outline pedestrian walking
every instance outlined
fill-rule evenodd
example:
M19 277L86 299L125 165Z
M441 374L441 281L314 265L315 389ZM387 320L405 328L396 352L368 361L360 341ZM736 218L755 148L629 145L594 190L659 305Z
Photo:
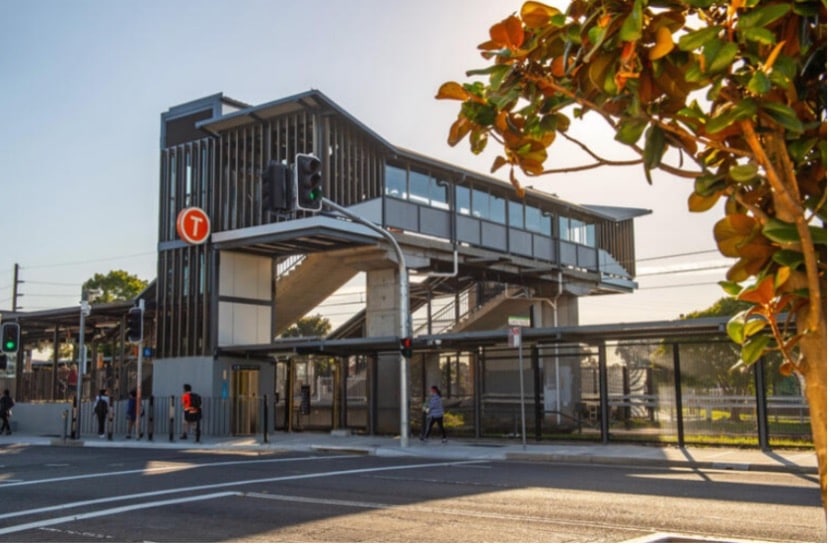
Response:
M15 405L8 389L4 389L2 398L0 396L0 419L2 419L2 425L0 425L0 433L1 435L4 431L6 435L11 435L11 429L9 419L12 414L12 407Z
M137 419L145 413L137 407L137 393L136 389L132 389L129 393L126 412L127 426L127 433L126 438L129 439L132 437L132 433L135 432L137 438L141 438L142 434L137 426Z
M195 426L196 430L196 441L199 442L199 422L201 418L201 396L196 393L192 392L192 388L190 384L183 384L183 393L181 398L184 416L183 432L179 439L187 439L189 434Z
M426 418L428 422L421 436L421 441L425 441L430 435L434 424L438 424L438 430L441 434L442 438L442 443L446 443L447 439L443 423L444 410L440 391L436 385L430 387L431 393L427 400Z
M98 432L99 438L105 438L105 424L110 408L110 398L107 394L107 389L100 389L96 398L93 411L97 418L98 422Z

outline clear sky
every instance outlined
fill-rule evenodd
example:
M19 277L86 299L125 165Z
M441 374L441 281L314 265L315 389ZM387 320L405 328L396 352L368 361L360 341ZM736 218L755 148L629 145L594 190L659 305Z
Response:
M157 230L160 114L172 106L219 92L253 105L317 88L393 145L486 173L497 150L492 148L475 158L463 144L451 149L446 143L447 130L458 112L458 102L434 100L437 87L446 80L465 80L465 70L485 66L475 47L488 38L488 27L519 8L522 0L423 0L406 2L383 0L247 0L221 1L1 0L0 5L0 103L4 104L0 135L0 309L11 309L14 263L20 264L20 305L24 311L78 305L81 284L95 274L121 268L146 280L155 279ZM729 262L716 253L711 231L719 211L693 215L685 209L692 182L658 174L650 187L640 168L608 169L529 180L525 183L578 203L644 208L654 213L635 221L640 290L633 295L588 298L581 306L581 323L599 323L673 319L680 314L705 308L723 295L717 284ZM610 131L592 124L574 127L584 140L616 157ZM554 149L550 165L577 165L574 149Z

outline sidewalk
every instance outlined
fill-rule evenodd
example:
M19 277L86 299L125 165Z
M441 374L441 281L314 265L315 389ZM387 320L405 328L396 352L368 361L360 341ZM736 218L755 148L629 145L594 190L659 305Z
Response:
M557 463L610 464L618 465L720 469L817 474L817 460L814 451L785 450L766 452L753 448L688 447L684 448L611 443L605 445L597 443L539 443L529 440L524 447L520 440L480 439L451 439L444 445L436 438L423 443L417 438L409 438L408 445L403 448L398 437L352 435L335 430L332 434L312 432L292 433L274 432L268 436L268 443L264 443L262 437L202 437L201 442L195 443L193 439L170 441L168 437L155 436L153 441L117 438L112 440L100 439L93 435L85 436L78 440L63 440L57 437L17 434L0 436L0 448L11 445L69 446L172 449L187 450L191 449L208 450L273 452L290 451L355 453L382 457L405 456L429 458L473 460L506 460Z

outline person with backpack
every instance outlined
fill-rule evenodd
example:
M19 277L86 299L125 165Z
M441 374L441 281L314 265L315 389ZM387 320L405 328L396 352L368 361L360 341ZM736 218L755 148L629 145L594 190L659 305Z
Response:
M109 413L110 405L110 400L106 389L100 389L96 398L93 411L97 418L98 422L98 432L99 438L105 438L105 425L106 419Z
M2 425L0 425L0 435L5 431L6 436L11 434L11 429L9 421L9 417L11 416L11 410L14 405L14 402L8 389L4 389L2 398L0 396L0 419L2 419Z
M199 441L199 422L201 418L201 396L196 393L192 392L192 388L190 384L183 384L182 404L184 415L184 419L183 432L179 439L187 439L195 423L197 434L196 441Z

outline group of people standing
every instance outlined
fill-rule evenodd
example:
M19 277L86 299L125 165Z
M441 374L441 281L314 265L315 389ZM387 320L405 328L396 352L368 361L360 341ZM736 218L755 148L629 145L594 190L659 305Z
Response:
M107 389L100 389L98 394L95 399L93 407L93 411L97 419L98 427L98 434L100 438L105 438L106 421L110 413L110 409L113 405ZM142 436L137 427L137 418L139 414L138 407L137 393L136 389L129 390L129 396L125 415L127 422L127 431L126 438L130 439L134 433L137 433L139 438ZM145 412L141 410L141 416Z

